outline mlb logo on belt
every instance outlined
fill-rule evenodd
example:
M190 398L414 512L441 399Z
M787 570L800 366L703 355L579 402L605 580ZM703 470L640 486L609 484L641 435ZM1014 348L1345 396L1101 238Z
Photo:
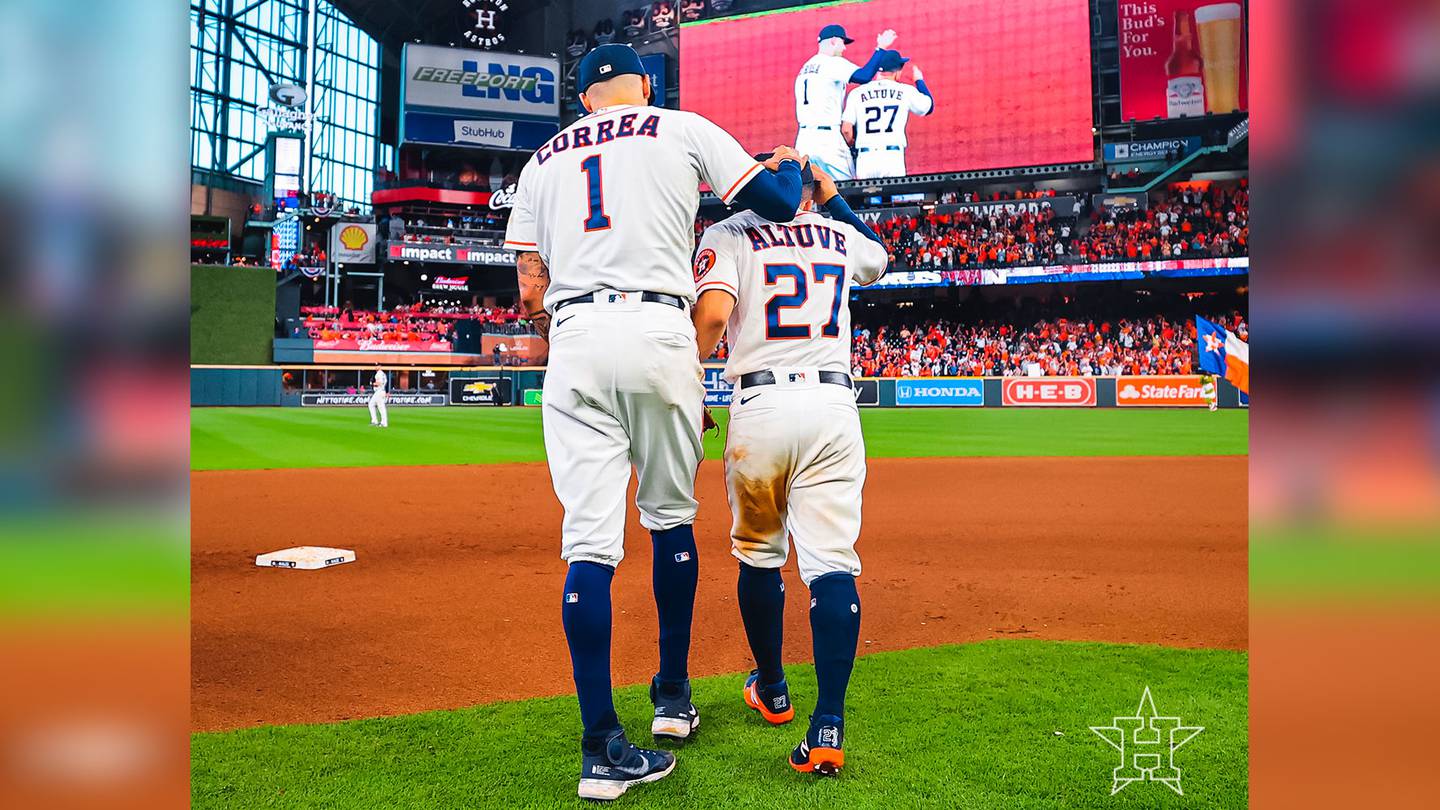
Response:
M792 383L802 382L806 382L806 374L803 372L797 372L788 374L788 381Z

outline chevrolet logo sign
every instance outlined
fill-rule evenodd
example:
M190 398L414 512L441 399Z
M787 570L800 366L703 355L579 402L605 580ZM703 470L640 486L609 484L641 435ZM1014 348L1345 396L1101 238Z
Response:
M467 393L473 393L477 394L486 393L494 389L495 384L487 382L474 382L464 386L463 391Z

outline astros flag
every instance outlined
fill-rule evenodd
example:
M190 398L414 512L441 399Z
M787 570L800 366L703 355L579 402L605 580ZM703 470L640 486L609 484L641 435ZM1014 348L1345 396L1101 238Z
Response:
M1249 369L1248 344L1233 333L1197 315L1196 322L1200 367L1205 371L1224 377L1244 393L1249 394Z

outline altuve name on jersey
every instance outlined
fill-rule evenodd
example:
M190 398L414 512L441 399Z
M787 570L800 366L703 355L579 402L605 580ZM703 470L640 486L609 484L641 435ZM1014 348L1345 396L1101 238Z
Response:
M885 100L906 101L904 88L861 88L860 102L868 102L878 100Z
M658 137L659 115L650 114L638 127L634 124L640 113L630 113L615 119L608 119L588 124L579 124L559 134L538 149L535 155L538 163L543 164L555 153L563 152L572 147L579 148L601 145L616 139L638 136Z
M845 234L822 224L807 223L798 225L764 224L757 226L746 226L743 230L755 252L780 247L797 247L808 248L817 246L823 249L833 250L842 255L847 254Z

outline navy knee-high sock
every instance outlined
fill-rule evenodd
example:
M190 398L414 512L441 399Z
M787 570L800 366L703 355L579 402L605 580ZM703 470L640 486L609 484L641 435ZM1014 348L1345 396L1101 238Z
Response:
M844 573L830 573L813 580L810 585L812 604L810 612L818 692L815 713L843 717L845 694L855 658L860 626L860 605L854 577Z
M591 562L581 561L570 564L566 579L562 609L562 619L571 656L574 678L586 739L601 739L620 727L612 698L610 659L612 620L611 587L614 571L613 567Z
M737 586L737 599L742 619L759 674L760 683L768 685L777 683L785 677L781 663L783 637L784 585L779 568L759 568L740 562Z
M692 523L652 532L653 562L652 578L659 625L659 677L662 686L679 684L688 678L688 656L698 572L697 554Z

